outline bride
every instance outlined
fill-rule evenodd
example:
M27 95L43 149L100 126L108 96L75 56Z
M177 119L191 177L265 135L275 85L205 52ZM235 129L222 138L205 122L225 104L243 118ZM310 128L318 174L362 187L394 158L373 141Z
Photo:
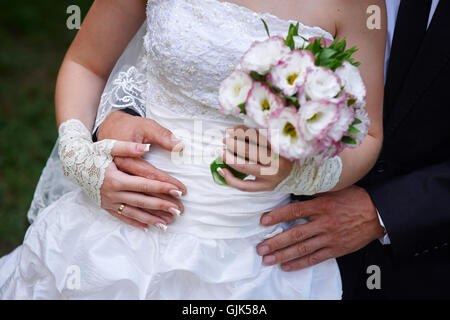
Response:
M339 190L354 183L366 174L377 158L382 139L382 107L385 30L371 31L366 26L366 8L376 2L384 10L384 1L337 0L267 1L174 0L96 0L90 10L61 67L56 88L56 111L59 128L59 154L65 175L79 186L42 209L28 230L22 246L0 260L0 299L340 299L342 292L339 270L334 258L301 271L287 272L277 265L265 265L255 249L259 242L282 231L282 226L264 227L259 224L261 215L289 202L290 193L309 194ZM232 187L219 186L212 181L209 164L217 155L207 151L222 148L226 129L244 124L242 118L220 114L217 98L219 85L232 71L252 42L267 38L261 18L266 21L272 34L285 35L291 22L300 21L300 35L304 37L344 38L361 49L355 57L363 63L360 69L367 88L367 110L371 119L369 134L359 148L347 150L316 169L300 183L292 173L295 164L281 158L276 175L241 181L233 178L228 170L221 172ZM169 152L160 146L110 140L93 143L90 132L119 104L135 107L141 115L154 120L177 135L179 153ZM117 170L112 159L118 156L141 157L173 177L172 183L131 176ZM106 192L106 181L124 185L140 184L142 192ZM131 66L122 59L134 48L138 52ZM221 137L207 133L219 130Z

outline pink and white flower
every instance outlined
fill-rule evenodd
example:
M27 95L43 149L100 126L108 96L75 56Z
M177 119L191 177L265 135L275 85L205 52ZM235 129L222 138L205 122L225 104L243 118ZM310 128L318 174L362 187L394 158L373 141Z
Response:
M278 36L274 36L264 41L255 41L250 48L245 54L240 62L239 67L241 69L245 72L249 73L253 70L259 74L263 75L270 71L271 67L277 64L281 58L285 55L290 52L290 48L286 46L282 37Z
M348 130L350 125L354 122L354 108L346 106L346 100L344 100L338 104L339 115L337 120L332 126L326 135L334 142L339 142Z
M286 158L293 160L309 156L314 150L313 144L304 140L298 128L299 119L299 115L295 107L287 107L282 109L278 109L271 114L268 121L269 135L269 139L271 143L272 150Z
M338 105L328 100L315 100L306 102L299 110L299 128L305 140L310 141L323 139L333 125L338 119L339 114Z
M271 113L278 109L286 107L285 106L281 98L272 92L268 86L259 82L254 82L252 88L249 93L246 103L246 112L248 116L252 118L255 123L262 128L266 128L268 124L268 120Z
M322 67L315 67L309 71L306 80L304 87L305 94L312 100L327 99L333 99L341 92L341 88L342 84L340 79L332 70Z
M293 50L284 56L279 63L279 64L272 68L272 71L268 74L268 79L271 83L282 91L286 95L291 96L298 92L298 88L304 84L309 70L315 67L314 57L310 51L302 50Z
M336 68L336 73L340 78L345 91L350 94L356 98L359 105L365 102L366 94L366 89L358 68L347 61L344 61L343 65L337 69Z
M249 93L253 85L253 81L251 77L247 74L241 71L236 70L227 78L221 83L219 90L219 102L221 109L224 114L239 114L241 111L238 106L246 102Z
M354 127L358 129L360 132L356 134L350 136L356 139L356 145L347 145L351 148L353 148L357 147L362 144L363 140L367 136L370 125L370 119L367 112L363 109L362 108L358 109L355 109L355 118L359 119L362 122L359 124L355 124Z

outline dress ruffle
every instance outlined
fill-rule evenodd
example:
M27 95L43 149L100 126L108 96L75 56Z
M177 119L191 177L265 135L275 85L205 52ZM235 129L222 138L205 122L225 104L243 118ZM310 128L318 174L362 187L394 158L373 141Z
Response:
M164 232L154 229L144 232L124 224L101 209L97 209L79 190L68 194L42 212L38 219L27 232L23 245L1 260L0 295L2 299L209 299L339 299L341 290L340 276L334 260L327 261L317 266L297 272L286 273L278 266L265 266L256 252L256 246L265 237L269 237L281 231L281 227L276 227L263 234L241 239L212 239L200 238L192 234ZM79 287L73 282L78 270Z

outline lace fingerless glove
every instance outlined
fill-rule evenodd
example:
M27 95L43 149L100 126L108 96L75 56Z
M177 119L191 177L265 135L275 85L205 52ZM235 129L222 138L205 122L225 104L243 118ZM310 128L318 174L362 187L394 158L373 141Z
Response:
M64 176L82 188L82 189L96 204L101 205L100 189L103 183L106 169L113 160L111 153L115 140L104 140L93 143L90 131L86 127L81 121L74 119L70 119L61 124L59 128L59 154L62 164Z
M338 183L342 170L342 160L337 156L325 161L321 166L317 166L314 164L306 164L301 166L295 163L290 175L278 185L275 189L276 192L291 193L298 195L312 195L329 191Z

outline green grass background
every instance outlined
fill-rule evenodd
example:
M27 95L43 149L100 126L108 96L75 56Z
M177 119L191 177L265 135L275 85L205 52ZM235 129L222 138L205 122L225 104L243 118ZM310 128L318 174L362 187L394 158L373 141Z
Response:
M0 13L0 213L0 256L9 252L21 243L28 226L26 216L37 182L57 136L54 111L54 91L57 72L67 49L76 33L76 30L67 30L66 20L69 16L66 12L67 7L72 4L79 5L83 19L93 0L18 0L16 1L2 1Z

